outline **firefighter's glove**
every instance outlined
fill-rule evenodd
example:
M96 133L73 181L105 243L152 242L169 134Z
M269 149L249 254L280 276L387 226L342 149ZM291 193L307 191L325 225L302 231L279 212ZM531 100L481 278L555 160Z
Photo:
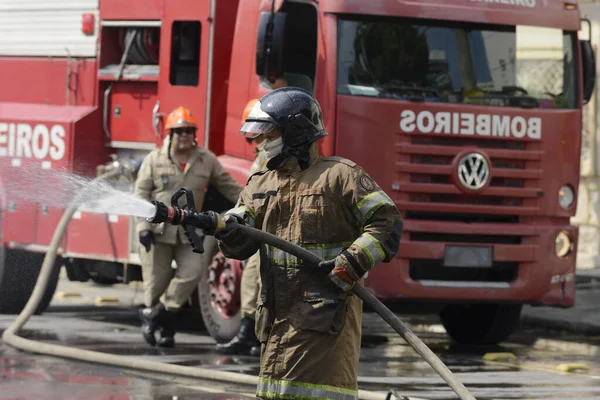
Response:
M356 282L360 277L355 271L345 254L340 254L335 259L321 262L320 267L330 270L328 277L337 286L345 292L347 292L351 290Z
M225 228L226 224L225 220L221 215L216 212L212 211L208 211L204 213L201 213L202 217L202 222L196 226L200 227L205 235L213 236L217 236L217 234Z
M244 224L240 218L235 215L228 214L223 217L219 216L220 220L218 226L214 235L219 240L225 239L229 239L234 236L237 237L236 233L240 232L234 228L237 225Z
M139 232L139 242L145 247L146 251L150 251L151 246L156 243L155 242L155 238L154 233L150 230L144 230Z

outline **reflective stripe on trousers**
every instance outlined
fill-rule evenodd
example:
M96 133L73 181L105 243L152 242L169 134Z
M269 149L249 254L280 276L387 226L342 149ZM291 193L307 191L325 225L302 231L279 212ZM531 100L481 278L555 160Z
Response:
M262 397L270 399L313 399L354 400L358 399L358 392L353 390L324 385L306 383L282 380L269 379L265 378L259 378L256 395Z

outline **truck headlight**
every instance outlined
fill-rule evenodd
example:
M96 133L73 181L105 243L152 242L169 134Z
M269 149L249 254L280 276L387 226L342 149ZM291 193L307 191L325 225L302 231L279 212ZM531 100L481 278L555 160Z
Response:
M560 189L558 195L558 199L560 207L564 209L567 209L571 207L574 201L575 196L574 191L569 185L563 185Z
M573 247L573 243L569 235L565 231L561 231L555 238L555 252L558 258L563 258L567 256L571 253Z

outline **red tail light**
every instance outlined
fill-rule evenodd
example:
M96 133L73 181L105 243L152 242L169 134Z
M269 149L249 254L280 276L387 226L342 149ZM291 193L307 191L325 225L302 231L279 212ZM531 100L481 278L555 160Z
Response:
M95 26L95 18L94 14L90 13L86 13L82 15L82 28L81 26L82 32L86 35L92 35L94 34Z

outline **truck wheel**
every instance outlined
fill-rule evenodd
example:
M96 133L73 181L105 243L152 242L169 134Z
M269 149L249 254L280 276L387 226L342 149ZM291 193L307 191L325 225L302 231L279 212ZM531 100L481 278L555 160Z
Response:
M94 260L83 260L82 263L90 278L96 284L104 286L108 286L119 283L121 282L118 277L123 275L123 268L121 264L106 261Z
M199 305L205 326L210 336L220 343L228 342L238 333L240 326L240 286L242 271L242 262L238 260L227 259L219 252L215 239L211 236L204 237L205 258L204 263L207 267L203 269L198 286L198 295Z
M516 330L519 325L520 316L522 305L504 304L451 304L445 306L440 313L440 319L449 336L458 343L471 345L476 344L496 344L506 339Z
M35 286L45 254L27 252L19 250L7 249L0 246L0 314L17 314L21 312L31 295ZM40 314L45 311L51 301L57 286L59 276L60 268L62 264L60 259L57 259L46 289L43 297L35 313Z
M90 278L95 284L103 286L111 286L118 283L120 282L116 279L112 279L98 276L90 276Z

